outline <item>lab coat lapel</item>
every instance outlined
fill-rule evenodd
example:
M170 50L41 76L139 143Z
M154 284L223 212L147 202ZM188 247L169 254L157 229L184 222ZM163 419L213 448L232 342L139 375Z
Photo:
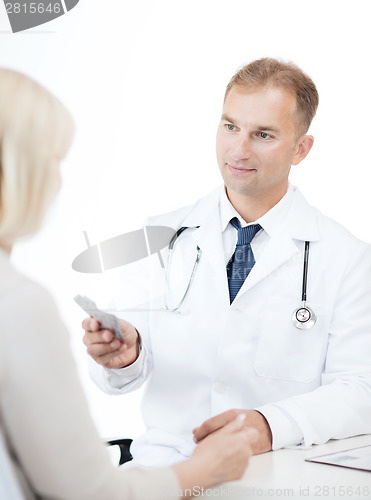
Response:
M269 242L259 260L255 265L241 288L235 300L245 293L279 267L299 252L298 246L295 244L295 240L303 241L316 241L320 239L317 220L318 218L318 211L309 205L299 190L295 188L294 198L285 218L272 234Z
M254 266L241 288L237 298L249 290L288 260L294 256L299 251L292 239L286 235L279 235L275 233L267 244L258 262Z
M221 288L224 292L223 300L229 301L229 295L223 244L221 223L219 214L220 188L219 188L203 199L198 203L194 209L186 218L183 223L184 226L192 227L199 226L192 234L195 244L202 250L201 260L208 263L211 266L215 283L209 286L216 286Z
M202 251L202 256L207 263L211 265L215 274L217 280L220 284L227 285L227 279L222 237L222 233L220 225L220 218L215 216L211 219L210 219L208 224L205 224L193 233L193 238Z
M319 240L318 219L318 211L309 205L299 190L295 188L294 198L285 218L272 234L268 243L260 259L255 265L240 290L234 302L242 295L299 252L298 246L295 244L295 240L308 241L315 241ZM181 225L189 227L199 226L192 234L195 244L199 246L202 251L201 259L208 262L212 267L215 278L215 286L224 291L223 300L229 301L229 296L223 245L221 224L219 215L220 187L200 200L186 216Z

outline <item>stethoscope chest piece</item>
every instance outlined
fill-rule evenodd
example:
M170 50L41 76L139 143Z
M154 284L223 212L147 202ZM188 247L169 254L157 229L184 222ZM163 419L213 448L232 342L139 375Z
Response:
M301 307L295 310L292 317L293 322L295 327L302 330L306 330L311 328L315 324L317 319L315 314L312 309L311 309L304 303Z
M292 320L295 327L301 330L307 330L311 328L317 322L317 318L313 310L306 305L307 295L307 285L308 267L309 253L310 241L305 241L304 264L303 272L302 293L302 300L301 307L295 310L292 316Z

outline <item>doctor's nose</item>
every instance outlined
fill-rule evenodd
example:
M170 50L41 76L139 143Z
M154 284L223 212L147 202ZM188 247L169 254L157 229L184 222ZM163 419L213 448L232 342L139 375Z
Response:
M234 161L238 161L250 158L252 153L252 147L251 140L247 137L240 136L236 139L231 148L231 156Z

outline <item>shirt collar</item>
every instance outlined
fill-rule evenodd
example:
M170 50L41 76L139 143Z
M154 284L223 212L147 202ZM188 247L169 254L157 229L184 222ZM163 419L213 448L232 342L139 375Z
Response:
M287 213L293 199L294 197L295 189L290 182L286 193L280 201L260 218L251 224L260 224L263 229L271 236L275 229L280 225ZM249 225L249 224L245 222L235 209L228 199L225 188L221 189L220 202L220 216L222 231L224 231L233 217L238 217L242 227Z

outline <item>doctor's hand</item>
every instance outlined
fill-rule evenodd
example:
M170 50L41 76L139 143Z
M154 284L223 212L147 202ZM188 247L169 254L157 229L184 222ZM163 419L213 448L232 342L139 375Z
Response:
M236 416L242 413L246 416L244 423L245 427L253 428L258 431L259 437L256 442L252 446L253 455L264 453L272 450L272 435L271 430L267 421L263 415L257 411L253 410L241 410L233 409L222 413L205 421L202 425L193 430L194 442L199 443L208 436L223 428L230 422L236 418Z
M240 479L243 475L245 471L252 453L252 445L258 438L258 434L256 430L247 428L244 422L246 418L242 411L239 415L221 429L206 437L195 449L193 454L189 459L172 467L177 475L183 495L187 497L187 492L193 491L199 493L201 488L210 488L224 482Z
M125 320L119 319L118 320L126 342L121 341L115 338L113 332L109 330L101 329L98 321L92 318L87 318L83 321L82 326L85 331L83 341L87 349L88 354L99 364L107 368L123 368L133 363L137 358L139 354L139 336L137 331L134 326Z

